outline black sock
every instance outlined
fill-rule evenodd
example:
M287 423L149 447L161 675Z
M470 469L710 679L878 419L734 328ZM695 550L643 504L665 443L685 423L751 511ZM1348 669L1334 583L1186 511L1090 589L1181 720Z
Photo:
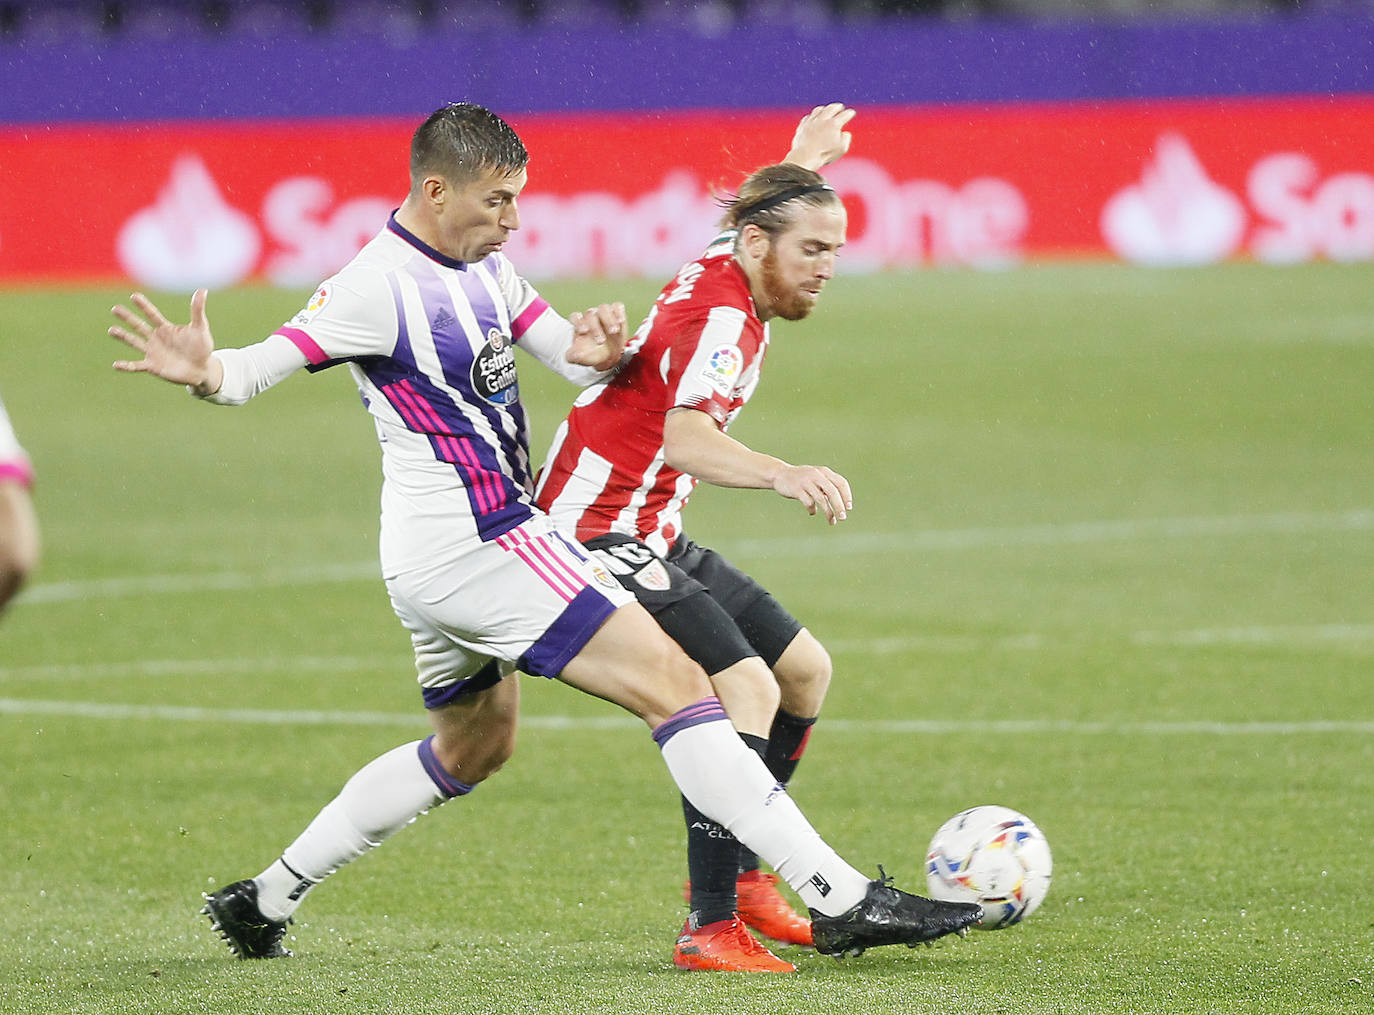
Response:
M766 748L762 756L771 774L784 786L790 782L817 718L801 718L779 709L774 718ZM745 873L759 869L759 858L741 843L739 850L739 872Z
M736 880L739 868L738 861L742 844L725 828L704 815L688 802L684 796L682 801L688 836L687 856L691 890L691 918L694 928L733 918L736 908ZM760 737L740 733L747 745L762 757L768 742Z
M816 722L816 717L805 718L797 717L779 709L773 721L764 760L771 773L784 785L789 784L808 742L810 734Z

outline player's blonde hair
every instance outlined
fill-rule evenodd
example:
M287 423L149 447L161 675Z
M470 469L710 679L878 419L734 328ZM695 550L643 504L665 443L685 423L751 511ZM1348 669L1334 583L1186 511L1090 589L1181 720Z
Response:
M840 204L839 196L818 173L795 164L784 163L760 168L747 178L736 193L721 200L725 210L720 224L723 229L739 229L748 224L754 224L772 237L785 230L790 225L798 207Z

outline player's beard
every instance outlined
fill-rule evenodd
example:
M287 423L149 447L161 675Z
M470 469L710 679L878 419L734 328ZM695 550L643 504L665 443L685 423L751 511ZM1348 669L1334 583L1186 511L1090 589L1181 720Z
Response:
M796 287L787 285L782 279L775 250L771 246L761 261L761 282L766 305L773 315L789 321L800 320L808 316L814 306L814 300L810 300Z

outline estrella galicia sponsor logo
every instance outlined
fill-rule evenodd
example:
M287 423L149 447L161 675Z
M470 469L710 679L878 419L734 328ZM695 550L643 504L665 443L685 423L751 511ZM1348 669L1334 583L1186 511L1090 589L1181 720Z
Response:
M515 356L512 344L507 336L494 327L489 330L486 343L474 359L471 370L471 379L474 391L487 401L500 405L513 404L519 397Z

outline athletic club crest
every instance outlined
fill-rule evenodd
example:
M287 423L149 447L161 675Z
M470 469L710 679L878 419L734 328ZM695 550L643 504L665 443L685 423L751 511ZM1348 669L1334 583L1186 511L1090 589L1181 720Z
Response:
M634 577L638 584L648 590L661 592L669 590L671 584L671 578L665 566L661 560L655 558L648 564L635 573Z

